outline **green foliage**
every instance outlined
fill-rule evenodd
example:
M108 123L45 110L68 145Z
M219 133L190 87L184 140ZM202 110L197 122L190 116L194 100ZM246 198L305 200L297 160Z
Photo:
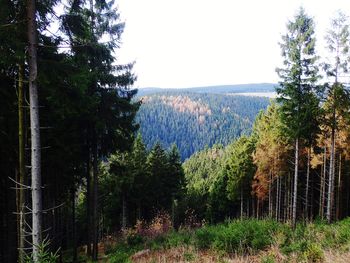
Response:
M251 184L255 171L255 167L253 163L253 156L252 156L255 146L254 137L250 137L250 138L242 136L238 140L234 142L232 146L233 150L227 163L226 166L228 176L227 189L227 194L230 200L235 200L239 192L250 193Z
M159 238L145 240L144 244L131 244L121 243L114 249L112 254L115 258L119 257L127 261L130 256L138 250L149 248L154 250L167 249L185 246L185 247L192 246L202 251L207 250L215 251L215 253L232 254L237 255L258 254L263 251L268 251L273 246L273 250L261 256L261 262L279 262L280 256L276 255L276 249L278 249L277 253L281 253L286 260L298 258L298 262L323 262L325 258L324 251L329 249L333 249L342 251L343 248L350 245L349 232L350 220L347 219L333 225L329 225L319 221L315 224L298 224L294 231L290 225L280 223L273 220L266 220L248 219L246 220L235 220L216 225L206 226L196 230L182 229L179 231L171 231ZM339 234L343 231L348 232L343 236Z
M179 150L182 161L188 158L194 153L203 149L207 146L211 147L215 144L221 144L226 145L235 139L245 134L249 134L256 115L261 110L266 108L269 103L268 98L241 96L234 96L219 94L196 93L176 91L159 93L143 98L143 103L137 115L137 120L140 124L140 131L148 148L150 148L158 141L162 144L164 148L168 148L175 143Z
M321 89L316 84L320 77L318 74L319 69L316 63L318 59L315 50L314 23L313 19L306 14L304 9L300 8L293 21L289 21L287 25L288 32L283 36L280 44L283 58L283 68L277 69L278 74L281 79L280 84L276 89L279 96L277 100L281 105L281 110L282 120L284 124L285 131L292 139L303 138L310 140L314 140L319 129L318 124L319 99L315 94Z
M230 222L225 225L207 226L197 230L195 234L196 238L196 246L201 249L206 248L211 248L224 251L228 253L241 253L261 250L273 244L273 235L278 230L279 224L274 221L264 220L253 220L234 221Z
M261 259L261 263L274 263L276 262L273 256L271 255L265 255L267 256L263 256Z
M178 151L175 145L168 151L164 150L159 143L155 144L151 151L148 153L142 141L141 135L139 134L133 144L131 151L123 152L118 151L111 155L106 162L102 162L100 166L101 174L101 191L104 197L104 209L103 213L107 220L105 227L109 229L119 226L119 217L122 212L122 200L124 195L125 205L127 207L128 219L127 225L132 225L142 219L149 220L156 216L159 211L166 211L169 213L172 208L175 210L175 204L182 194L184 179L184 173ZM174 210L173 220L177 220L177 214Z
M199 218L204 218L210 222L215 222L222 221L230 215L235 216L234 207L238 205L241 198L250 198L251 184L254 175L255 169L252 156L255 145L254 136L249 137L243 136L227 146L215 145L210 149L206 149L191 156L183 165L185 173L187 196L187 205L195 211Z
M53 252L49 251L49 242L47 241L43 241L39 247L38 254L38 260L34 262L33 255L30 255L25 258L25 262L28 263L52 263L57 262L57 261L59 257L58 252L60 251Z
M114 263L127 263L131 262L130 257L130 256L138 250L133 247L129 247L128 245L122 243L117 245L109 256L109 262Z

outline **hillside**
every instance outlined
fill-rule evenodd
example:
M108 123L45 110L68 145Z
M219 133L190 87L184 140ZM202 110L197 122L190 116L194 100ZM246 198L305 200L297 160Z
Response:
M168 91L142 97L142 105L137 115L137 120L140 124L140 131L147 146L150 147L157 141L161 142L166 149L174 143L178 146L182 159L186 159L195 152L205 148L206 145L211 146L217 143L227 145L229 142L243 134L249 133L256 115L261 109L265 109L269 103L269 99L261 97L237 96L229 96L222 94L199 93L178 91Z
M196 87L181 89L177 89L178 92L205 93L216 94L241 93L264 93L275 92L275 88L276 84L272 83L258 83L256 84L248 84L226 85L218 85L212 86ZM140 96L144 96L158 93L171 92L175 89L167 89L152 87L145 88L139 89L138 94Z

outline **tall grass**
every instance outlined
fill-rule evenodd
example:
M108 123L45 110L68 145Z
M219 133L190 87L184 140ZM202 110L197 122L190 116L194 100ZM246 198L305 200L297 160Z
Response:
M196 229L182 229L178 231L172 230L164 233L153 238L141 236L139 237L127 238L114 249L111 258L117 260L110 262L128 262L130 256L138 250L147 249L155 250L168 249L176 247L190 247L200 250L210 250L222 254L233 255L255 255L270 251L272 253L265 255L264 260L271 263L276 256L271 251L276 251L285 257L297 259L298 262L322 262L324 259L324 251L329 250L336 250L342 252L346 252L350 250L350 219L346 219L336 223L329 225L322 221L306 224L298 224L294 231L289 225L271 220L265 220L247 219L245 220L234 220L216 225L209 225Z

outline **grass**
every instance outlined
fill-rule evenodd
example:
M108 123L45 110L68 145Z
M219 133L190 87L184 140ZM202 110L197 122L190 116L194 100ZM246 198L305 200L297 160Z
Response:
M289 225L270 220L264 220L248 219L246 220L234 220L216 225L208 225L198 229L194 230L185 229L177 231L172 230L156 237L150 238L139 236L126 237L124 241L119 243L110 251L109 258L111 263L133 262L130 257L139 251L146 251L148 256L153 253L161 253L165 254L169 251L181 251L181 256L178 257L187 262L200 262L200 255L204 253L215 254L216 262L222 261L233 256L247 256L258 257L260 262L323 262L328 254L340 253L339 255L350 252L350 219L346 219L336 223L329 225L322 221L306 224L298 224L294 231ZM158 262L154 258L147 261L136 261L139 262ZM144 257L141 252L140 258Z

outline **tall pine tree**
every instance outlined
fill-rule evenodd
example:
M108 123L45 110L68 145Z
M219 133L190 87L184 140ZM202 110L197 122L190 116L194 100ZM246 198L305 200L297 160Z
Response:
M319 78L318 72L318 68L316 63L318 58L315 48L314 23L313 19L306 14L304 10L300 8L293 21L287 22L287 32L282 38L281 47L283 59L283 67L276 70L281 80L276 90L278 95L278 102L281 103L281 113L282 120L285 125L285 130L290 137L294 140L295 147L294 170L294 183L292 209L292 223L295 227L297 214L298 179L299 173L299 150L301 145L305 140L318 132L318 124L316 119L319 106L319 101L316 93L317 89L317 82Z

